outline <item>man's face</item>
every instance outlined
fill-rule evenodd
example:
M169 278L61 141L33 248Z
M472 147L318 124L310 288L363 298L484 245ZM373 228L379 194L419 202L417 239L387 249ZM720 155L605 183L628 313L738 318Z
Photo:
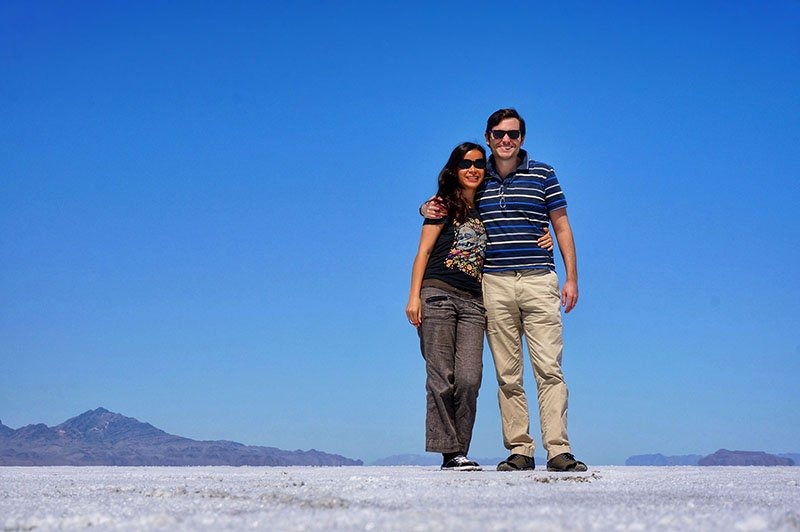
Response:
M496 160L511 160L516 161L521 147L525 139L520 135L514 140L509 134L504 134L499 138L494 138L502 132L511 132L512 135L520 133L520 124L518 118L508 118L503 120L493 127L491 131L486 134L486 140Z

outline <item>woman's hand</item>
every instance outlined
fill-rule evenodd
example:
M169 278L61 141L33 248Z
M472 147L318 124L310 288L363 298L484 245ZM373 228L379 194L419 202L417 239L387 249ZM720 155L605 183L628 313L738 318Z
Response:
M537 240L537 245L540 247L549 251L552 251L554 247L552 236L549 230L549 226L545 226L544 230L544 234Z
M421 300L419 296L410 296L406 310L406 315L409 323L416 327L419 327L421 323Z

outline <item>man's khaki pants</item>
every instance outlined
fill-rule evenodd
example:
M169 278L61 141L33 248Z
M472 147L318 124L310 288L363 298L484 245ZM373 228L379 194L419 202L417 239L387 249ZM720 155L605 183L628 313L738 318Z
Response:
M523 363L522 336L526 339L537 387L542 439L548 460L570 450L567 432L567 413L568 393L561 366L563 343L559 285L556 273L546 269L538 269L483 274L483 293L488 322L487 335L494 361L499 388L498 397L502 420L504 445L512 453L532 456L535 446L530 434L530 425L527 400L523 384Z

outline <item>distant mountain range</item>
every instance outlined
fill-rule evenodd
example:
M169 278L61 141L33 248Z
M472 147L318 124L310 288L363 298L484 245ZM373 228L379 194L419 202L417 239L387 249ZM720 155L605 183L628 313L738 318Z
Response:
M412 454L406 454L394 455L378 459L371 463L372 465L381 466L400 466L404 465L415 466L427 466L440 465L442 461L441 455L435 455L431 453L426 455Z
M688 455L668 456L660 454L649 454L645 455L637 455L629 457L625 462L625 466L696 466L703 455L698 455L692 454Z
M207 465L254 466L281 466L302 465L325 466L363 465L362 461L314 450L304 451L288 451L271 447L249 446L229 441L199 441L169 434L149 424L98 407L51 428L43 424L30 425L14 430L0 423L0 466L200 466Z
M785 453L774 455L762 452L746 451L730 451L722 449L707 456L696 454L669 456L658 454L634 455L625 460L625 466L694 466L717 465L758 465L767 466L780 465L789 466L800 465L800 454L792 453ZM416 454L402 454L389 456L375 460L371 465L382 466L432 466L441 464L441 455L429 453L424 455ZM506 458L503 457L487 458L471 457L484 467L492 467ZM546 465L546 460L542 457L534 457L537 467Z
M787 466L792 466L800 464L800 454L786 453L774 455L758 451L732 451L721 449L707 456L695 455L665 456L661 454L637 455L629 457L624 465L633 466L680 466L684 465L691 466L709 466L713 465L736 466L747 465L774 466L778 465Z

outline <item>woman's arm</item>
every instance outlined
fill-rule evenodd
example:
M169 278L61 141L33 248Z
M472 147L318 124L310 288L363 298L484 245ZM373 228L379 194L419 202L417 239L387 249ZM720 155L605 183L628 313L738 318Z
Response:
M422 317L421 314L421 302L420 295L423 277L428 261L430 255L437 239L443 228L444 224L424 224L422 229L418 251L414 260L412 271L410 294L406 310L407 317L410 323L416 327L420 326Z

